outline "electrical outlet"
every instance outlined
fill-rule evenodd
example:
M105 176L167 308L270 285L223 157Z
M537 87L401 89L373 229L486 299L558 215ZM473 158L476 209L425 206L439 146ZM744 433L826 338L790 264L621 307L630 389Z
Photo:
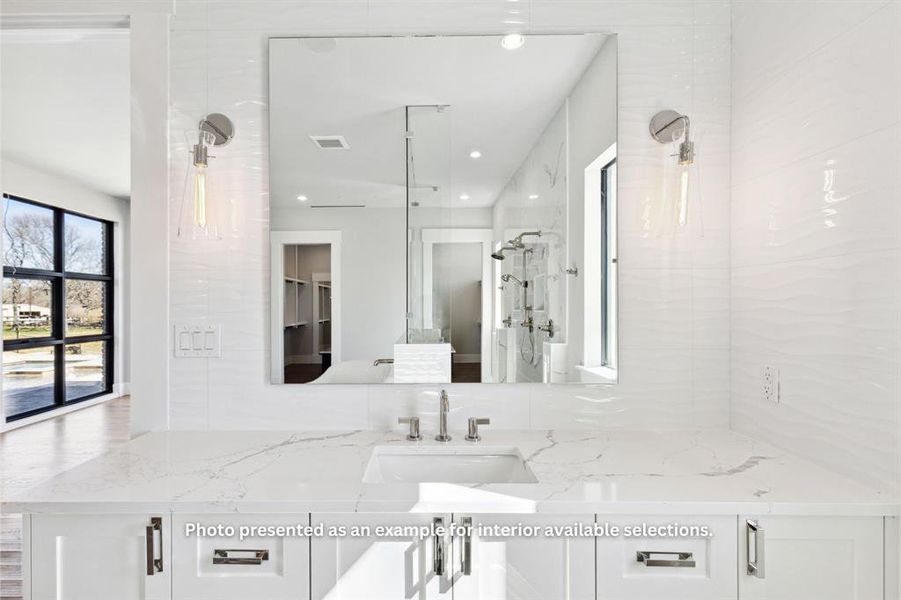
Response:
M765 401L774 404L778 404L781 402L780 377L780 372L779 368L772 366L764 366L763 371L763 397Z

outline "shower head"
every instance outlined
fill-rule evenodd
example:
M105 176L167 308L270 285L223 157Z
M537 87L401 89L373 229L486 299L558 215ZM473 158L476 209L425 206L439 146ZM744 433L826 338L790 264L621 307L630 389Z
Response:
M520 249L514 245L505 245L496 252L491 254L491 257L496 260L500 260L501 261L505 259L505 252L510 251L514 251Z
M505 274L501 275L502 282L510 282L511 280L517 284L522 287L527 287L527 283L517 278L511 274Z

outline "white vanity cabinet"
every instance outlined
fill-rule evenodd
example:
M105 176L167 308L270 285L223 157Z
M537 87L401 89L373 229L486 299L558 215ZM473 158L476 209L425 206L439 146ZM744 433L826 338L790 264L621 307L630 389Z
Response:
M739 596L741 600L882 600L884 581L883 519L879 517L852 517L740 516L738 520Z
M25 600L398 600L794 600L894 600L892 577L885 579L885 561L898 561L886 552L885 521L882 517L728 516L607 516L603 515L375 513L301 514L175 514L149 515L33 514L25 518L27 571L30 575ZM593 526L596 522L610 526L664 525L707 526L711 536L590 536L561 530L545 536L547 527ZM228 526L322 526L324 535L238 538L234 536L184 535L187 523ZM428 531L437 518L448 532L439 537ZM378 532L377 527L407 527L405 531ZM516 531L521 525L534 531Z
M371 514L353 513L349 514L312 514L312 523L324 523L326 530L333 526L347 528L347 534L342 536L314 537L311 543L311 588L313 600L386 600L414 598L418 600L452 599L451 579L452 569L450 536L443 537L411 535L375 536L375 528L381 526L397 526L428 527L436 519L441 519L445 527L449 527L451 514ZM369 537L351 534L351 527L371 527L373 535Z
M205 514L189 515L177 514L173 515L172 570L174 597L183 600L244 600L250 598L264 600L306 600L309 596L310 572L309 568L310 542L301 528L309 525L309 513L283 515L277 514L254 515L250 514ZM239 536L186 535L186 525L196 525L230 527L239 534L241 527L260 526L294 528L300 535L246 537L242 540Z
M35 514L30 517L30 532L27 539L31 549L31 600L167 600L171 598L171 530L168 515L51 515Z
M544 534L546 527L565 527L580 523L589 528L594 525L594 515L554 515L489 514L454 515L454 520L463 529L471 524L472 535L454 535L454 600L546 600L550 599L593 600L595 591L594 562L594 538L577 536L567 537L549 537ZM511 535L519 525L535 529L523 532L528 535ZM533 531L538 531L539 535L530 535Z

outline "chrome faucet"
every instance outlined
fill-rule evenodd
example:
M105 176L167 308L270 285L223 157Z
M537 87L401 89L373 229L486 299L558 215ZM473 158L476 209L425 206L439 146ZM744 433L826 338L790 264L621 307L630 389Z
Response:
M448 442L451 440L451 436L447 432L447 417L449 410L449 400L446 390L442 390L440 394L439 405L439 431L435 438L436 441L443 442Z

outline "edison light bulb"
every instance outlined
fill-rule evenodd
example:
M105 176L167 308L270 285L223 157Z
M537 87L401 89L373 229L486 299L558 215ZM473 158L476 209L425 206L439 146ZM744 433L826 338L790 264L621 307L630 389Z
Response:
M678 219L679 225L683 227L687 225L687 220L689 185L689 168L686 166L681 169L680 192L680 202L678 214Z
M206 165L196 165L194 177L194 223L197 228L205 229L207 225L207 196Z

